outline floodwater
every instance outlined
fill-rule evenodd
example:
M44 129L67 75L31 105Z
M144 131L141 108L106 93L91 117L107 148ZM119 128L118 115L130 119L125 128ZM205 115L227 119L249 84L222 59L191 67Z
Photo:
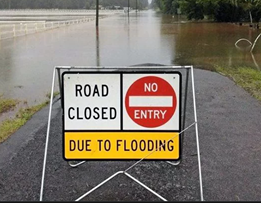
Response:
M28 104L33 105L40 103L46 99L46 95L51 91L51 85L53 70L54 66L124 66L148 63L183 65L193 65L197 67L210 69L215 65L223 65L228 68L232 66L248 66L258 69L261 67L261 56L260 41L256 46L252 55L250 54L249 50L241 50L235 47L235 42L241 38L245 38L253 42L261 31L251 29L245 26L240 26L226 23L202 23L181 21L178 17L164 16L157 14L152 10L131 13L129 18L124 13L108 17L100 20L100 25L97 31L95 27L95 21L88 22L29 35L0 41L0 95L2 94L7 98L13 98L28 102ZM239 44L241 48L249 45L243 42Z

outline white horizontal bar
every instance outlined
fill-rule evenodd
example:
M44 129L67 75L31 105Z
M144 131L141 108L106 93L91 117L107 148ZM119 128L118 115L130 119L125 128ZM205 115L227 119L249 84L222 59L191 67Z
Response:
M130 96L129 99L129 106L132 107L172 107L173 105L173 100L172 96Z
M142 66L56 66L53 68L58 69L67 69L65 70L74 69L80 69L93 70L97 69L101 70L102 69L106 71L107 70L124 69L129 70L125 72L127 73L130 72L131 69L151 69L159 69L163 71L177 69L191 69L193 66L158 66L146 66L140 65Z

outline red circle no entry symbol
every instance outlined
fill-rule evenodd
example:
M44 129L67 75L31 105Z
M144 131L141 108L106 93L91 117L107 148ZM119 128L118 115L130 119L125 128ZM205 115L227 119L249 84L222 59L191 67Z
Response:
M163 125L169 121L173 115L176 109L177 103L176 93L170 84L165 80L159 77L153 76L147 76L139 79L134 82L129 88L126 94L125 100L125 104L126 110L130 118L137 124L144 127L151 128L159 127Z

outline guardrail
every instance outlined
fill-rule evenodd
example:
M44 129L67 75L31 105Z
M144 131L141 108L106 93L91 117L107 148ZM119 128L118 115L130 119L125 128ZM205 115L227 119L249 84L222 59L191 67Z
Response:
M10 24L0 25L0 40L5 39L21 36L25 36L24 35L36 33L42 31L63 27L74 24L78 24L80 23L87 22L95 20L95 17L84 17L84 18L72 20L62 21L44 22L46 21L36 22L31 22L15 24ZM101 16L98 18L102 19L106 16Z
M40 15L45 14L58 15L71 14L75 14L77 15L93 13L94 15L96 12L96 10L77 9L6 9L4 10L0 10L0 15L24 14L29 15ZM99 10L99 13L106 14L123 13L123 9L115 10L103 9L105 10Z
M43 11L52 12L96 12L96 9L2 9L0 10L1 12L5 11L3 12L16 11L14 12L18 11L35 12ZM113 12L121 12L124 10L122 9L99 9L99 12L108 12L106 11Z

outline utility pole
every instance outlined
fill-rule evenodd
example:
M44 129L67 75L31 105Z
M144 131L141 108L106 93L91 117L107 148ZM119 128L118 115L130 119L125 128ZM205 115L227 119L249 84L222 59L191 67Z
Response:
M138 2L137 1L139 0L136 0L136 13L138 10Z
M99 25L99 0L96 0L96 27L100 26Z
M96 65L99 66L100 66L100 52L99 47L100 49L99 44L99 27L96 27Z
M129 0L128 1L128 18L129 16L130 8L130 4Z

